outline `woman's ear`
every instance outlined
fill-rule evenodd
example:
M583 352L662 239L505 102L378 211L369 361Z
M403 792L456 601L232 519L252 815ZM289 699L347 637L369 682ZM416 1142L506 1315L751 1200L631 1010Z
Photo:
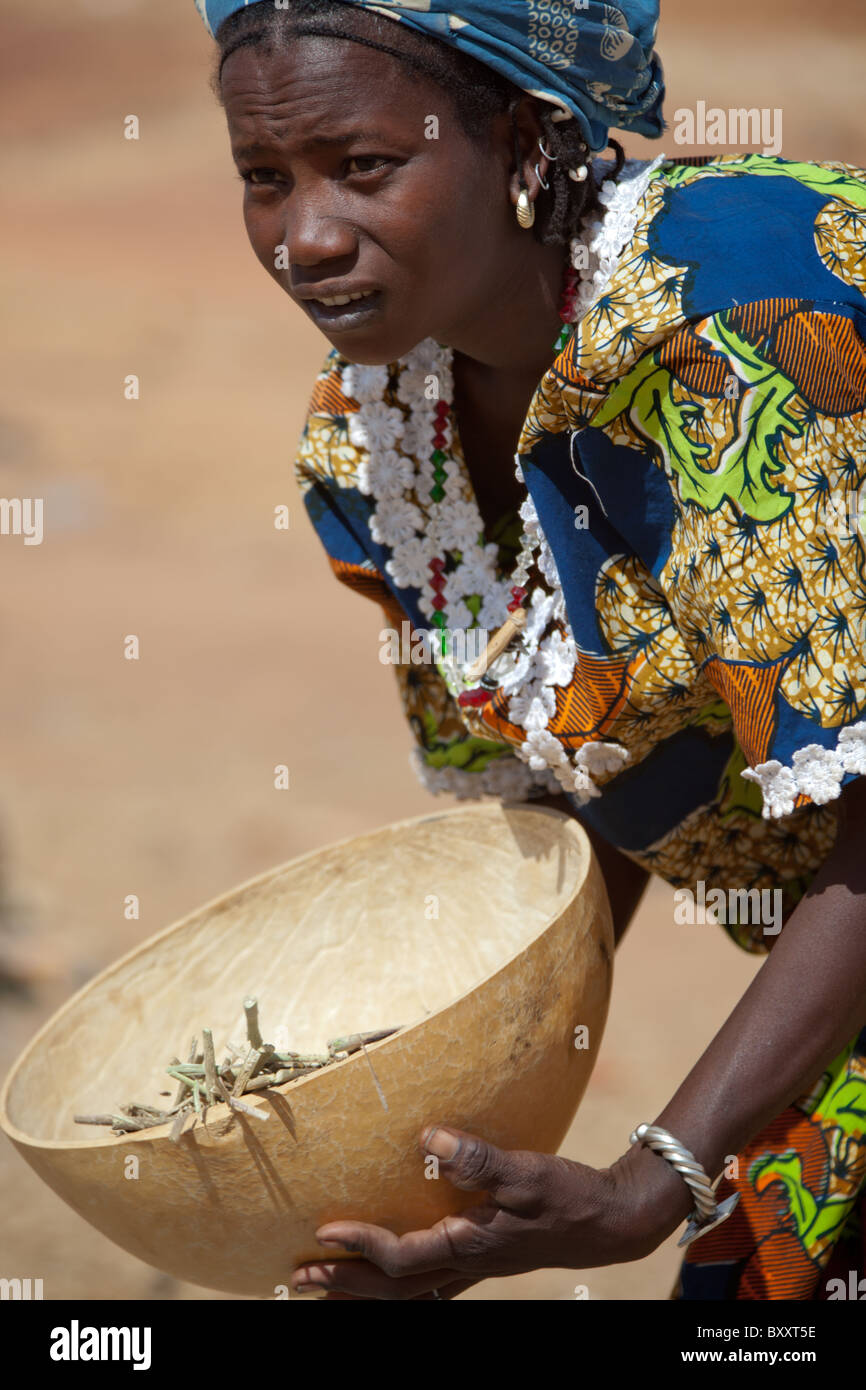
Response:
M530 199L534 202L542 186L542 179L546 182L550 161L541 152L538 139L543 138L543 128L540 117L538 101L527 96L514 102L506 114L508 138L510 142L510 169L509 191L512 203L515 207L522 187L527 188Z

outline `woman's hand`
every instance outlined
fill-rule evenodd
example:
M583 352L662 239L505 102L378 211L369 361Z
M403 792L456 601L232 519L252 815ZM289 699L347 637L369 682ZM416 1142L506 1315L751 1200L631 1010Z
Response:
M511 1275L542 1268L585 1268L629 1261L649 1253L668 1232L648 1232L642 1215L635 1209L634 1194L641 1189L626 1178L620 1164L602 1171L556 1156L498 1149L473 1134L441 1128L428 1128L422 1136L422 1150L439 1158L440 1176L460 1189L485 1192L485 1200L459 1214L445 1217L429 1229L398 1236L377 1226L347 1220L326 1224L316 1232L319 1243L359 1252L364 1259L302 1265L292 1275L293 1290L311 1285L329 1290L329 1298L398 1299L432 1298L434 1288L441 1298L451 1298L482 1278ZM682 1185L678 1179L672 1186L681 1203Z

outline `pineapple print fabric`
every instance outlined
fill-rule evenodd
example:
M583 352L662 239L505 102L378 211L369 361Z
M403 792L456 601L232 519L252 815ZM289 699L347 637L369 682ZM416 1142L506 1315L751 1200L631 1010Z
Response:
M578 646L620 677L615 693L580 722L563 704L561 728L573 740L605 734L630 748L631 762L583 813L608 837L677 886L702 878L721 887L783 887L788 911L833 843L839 787L866 768L866 505L866 347L866 185L862 172L842 165L805 165L752 155L663 167L649 185L637 229L610 282L540 385L520 441L524 472L554 550ZM567 557L556 543L553 490L589 510L589 529L576 534ZM583 484L564 458L570 437Z

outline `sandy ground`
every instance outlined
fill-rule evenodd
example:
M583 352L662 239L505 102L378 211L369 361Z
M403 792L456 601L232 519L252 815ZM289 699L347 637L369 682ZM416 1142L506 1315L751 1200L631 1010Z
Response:
M0 420L0 494L44 497L46 535L41 547L3 536L0 816L3 955L29 985L4 994L0 1065L4 1073L28 1038L70 992L122 952L234 884L316 846L439 806L413 779L393 676L377 662L378 612L334 583L296 494L291 464L312 380L329 345L262 273L246 242L221 113L206 89L210 44L190 1L82 0L59 9L47 0L7 0L1 169L11 211L0 272L5 322ZM730 1010L758 966L716 928L675 926L670 889L655 883L619 955L611 1014L599 1062L563 1153L602 1166L624 1151L632 1127L660 1110ZM749 4L667 0L660 41L668 79L668 112L696 103L782 107L785 155L866 162L854 104L865 52L861 0L835 4L830 26L806 3L763 3L756 26ZM0 1145L0 1275L43 1278L46 1298L219 1298L162 1276L113 1246L48 1191L4 1140ZM593 1299L667 1298L678 1263L673 1238L643 1262L591 1271L547 1271L477 1286L466 1299L568 1299L582 1282ZM275 793L271 770L278 761L290 766L291 791ZM132 892L142 900L140 921L125 920L122 902ZM123 660L123 641L132 632L140 639L141 660ZM123 117L140 116L141 140L123 140ZM124 401L123 378L140 375L141 400ZM273 530L273 507L290 506L290 531ZM630 154L658 153L658 146L630 139Z

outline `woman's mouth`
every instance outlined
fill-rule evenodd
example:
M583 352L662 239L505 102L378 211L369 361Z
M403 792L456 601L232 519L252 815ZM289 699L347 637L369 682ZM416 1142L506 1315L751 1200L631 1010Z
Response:
M349 329L366 324L381 312L383 293L380 289L318 298L305 298L303 303L316 323L330 328Z

